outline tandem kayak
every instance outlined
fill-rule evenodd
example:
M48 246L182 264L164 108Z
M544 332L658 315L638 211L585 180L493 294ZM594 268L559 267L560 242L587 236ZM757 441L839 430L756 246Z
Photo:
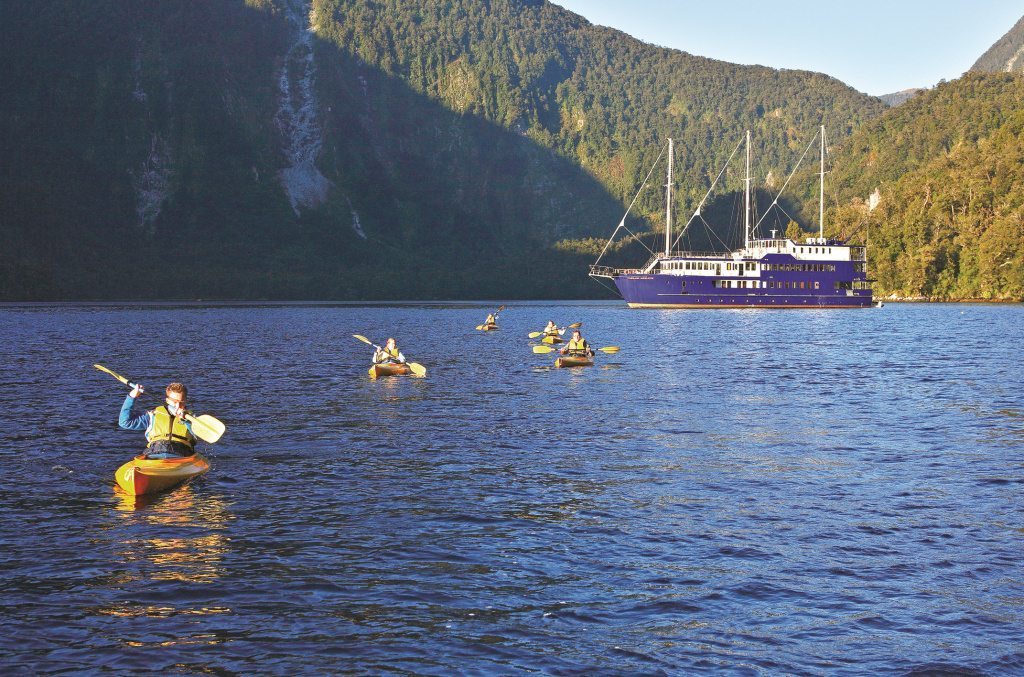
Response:
M595 363L592 357L576 356L562 356L555 361L555 368L591 366Z
M159 459L149 459L143 454L122 465L115 473L115 478L119 487L126 492L135 496L155 493L169 489L207 472L210 466L207 460L198 453L190 456Z
M540 342L547 344L556 344L563 343L564 339L556 335L550 335L542 338Z
M407 375L411 373L411 369L407 364L393 363L374 364L369 368L368 373L370 377L375 379L381 376Z

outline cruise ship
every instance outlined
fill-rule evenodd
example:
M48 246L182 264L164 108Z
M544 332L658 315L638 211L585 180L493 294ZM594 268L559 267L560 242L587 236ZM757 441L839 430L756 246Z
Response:
M825 130L821 127L821 192L819 202L819 235L800 242L773 236L766 239L752 237L750 190L750 132L746 133L746 158L744 247L728 253L673 251L671 218L673 145L669 138L665 250L654 254L641 268L619 269L599 265L608 245L590 268L590 277L611 279L630 308L865 308L873 306L871 282L866 276L866 247L824 237L824 178ZM714 184L689 221L700 216L700 209L714 189ZM625 215L610 239L609 245L625 222Z

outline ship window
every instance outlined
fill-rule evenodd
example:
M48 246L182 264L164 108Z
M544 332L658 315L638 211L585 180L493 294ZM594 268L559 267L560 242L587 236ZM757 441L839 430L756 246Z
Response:
M817 281L815 281L814 284L814 289L819 289L820 287L820 283Z

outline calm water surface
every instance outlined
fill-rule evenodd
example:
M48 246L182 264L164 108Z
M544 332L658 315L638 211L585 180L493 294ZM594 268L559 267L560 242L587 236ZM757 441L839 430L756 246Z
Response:
M472 331L494 305L471 303L391 306L285 305L263 306L141 305L1 306L0 540L0 665L12 672L169 670L184 673L686 673L701 670L760 673L896 673L945 669L1001 673L1024 672L1024 369L1021 365L1024 307L990 305L895 305L864 311L629 311L621 303L508 304L498 333ZM98 361L159 391L170 379L186 381L196 411L213 414L229 425L222 442L206 449L213 469L198 482L154 499L136 500L113 491L113 471L141 448L142 435L115 427L125 388L90 365ZM526 335L551 318L563 324L583 319L591 343L623 347L590 369L554 370L551 357L532 354ZM429 368L428 378L367 379L368 349L350 335L396 336L407 356Z

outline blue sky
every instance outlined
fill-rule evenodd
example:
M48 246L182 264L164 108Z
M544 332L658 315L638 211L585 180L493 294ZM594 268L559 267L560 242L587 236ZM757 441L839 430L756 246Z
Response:
M1024 0L859 0L852 2L821 0L730 0L721 3L696 0L551 0L556 4L586 17L592 23L614 27L644 41L734 63L819 71L835 77L860 91L877 96L914 87L931 87L941 79L951 80L960 76L1024 15Z

